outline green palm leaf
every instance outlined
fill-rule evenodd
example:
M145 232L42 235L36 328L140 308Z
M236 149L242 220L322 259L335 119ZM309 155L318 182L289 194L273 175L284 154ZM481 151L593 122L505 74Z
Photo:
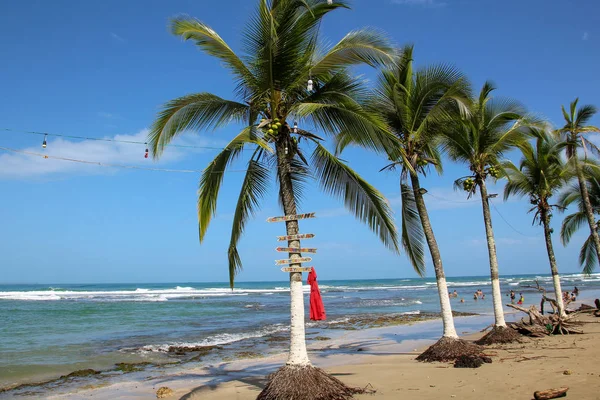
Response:
M585 240L580 251L579 258L579 262L583 267L583 273L587 275L591 274L594 270L599 261L598 255L594 244L591 235Z
M241 259L237 249L237 244L244 231L248 219L253 216L260 207L261 201L265 196L268 190L268 182L271 171L253 158L248 162L248 167L241 189L234 215L230 244L228 249L229 271L230 286L233 288L235 275L242 267Z
M401 184L401 190L402 212L402 245L415 271L421 276L425 276L425 264L424 235L418 211L417 210L413 192L409 185Z
M197 207L198 211L199 231L200 242L202 242L212 218L216 211L217 200L224 175L228 166L240 153L246 144L255 144L263 140L256 138L254 127L248 127L238 134L213 160L203 172L200 181L198 195L198 202Z
M565 247L570 241L572 235L584 225L588 224L587 217L584 212L576 212L565 217L562 224L560 233L561 241Z
M397 235L392 212L383 195L359 176L356 172L332 154L323 146L317 145L312 157L316 177L323 189L329 193L344 200L346 208L354 214L357 219L367 224L386 246L392 250L397 252L399 248Z
M187 130L193 130L214 129L235 121L240 122L248 119L249 106L232 101L225 100L215 95L208 93L199 93L178 98L166 103L151 127L148 137L150 148L155 159L160 157L166 145L168 145L175 136Z

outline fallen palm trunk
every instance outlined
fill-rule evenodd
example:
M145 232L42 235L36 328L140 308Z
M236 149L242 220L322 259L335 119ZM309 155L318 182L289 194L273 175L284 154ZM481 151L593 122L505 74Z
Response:
M569 388L568 387L564 387L562 388L545 390L543 391L538 391L534 392L534 398L537 400L548 400L566 396L566 392L567 392Z
M551 334L579 334L583 333L580 327L582 323L574 319L580 314L577 312L571 313L565 316L561 316L557 314L542 315L533 305L528 309L512 304L507 304L507 306L516 309L525 313L529 316L529 321L522 320L510 325L515 329L521 333L529 336L540 337Z

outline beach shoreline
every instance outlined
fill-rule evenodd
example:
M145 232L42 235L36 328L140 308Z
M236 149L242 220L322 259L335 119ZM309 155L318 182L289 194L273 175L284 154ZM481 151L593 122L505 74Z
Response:
M387 335L387 328L375 328L367 333L371 338L371 343L360 341L353 344L353 353L338 354L331 357L320 357L316 348L310 349L314 364L325 369L351 386L371 388L377 392L367 395L356 395L357 399L379 398L384 399L429 399L452 398L468 399L495 398L501 392L503 398L532 398L533 391L566 386L570 387L569 397L585 399L600 399L600 377L594 361L600 357L600 351L595 344L600 336L600 324L590 323L584 325L585 334L566 336L555 335L540 339L524 338L522 343L488 347L485 352L492 357L493 362L477 369L456 369L449 363L422 363L415 361L415 357L434 340L404 340L400 346L390 347L389 343L376 344L372 341ZM266 375L276 369L285 362L285 354L266 360L243 362L216 366L210 369L211 375L205 375L199 370L189 370L184 373L146 382L126 382L101 388L92 388L67 395L49 396L48 399L80 399L92 397L96 399L154 399L157 388L165 386L173 390L169 399L192 399L215 400L235 399L244 400L255 399L266 381ZM439 329L439 320L418 323L418 328ZM492 320L491 316L466 317L462 320L479 319L480 325ZM466 334L466 339L473 340L479 337L484 333L471 331ZM583 321L598 322L596 318L584 316ZM465 324L458 322L458 330L464 329Z
M37 398L81 398L83 392L98 398L115 398L113 391L119 391L119 397L143 398L156 389L154 382L175 382L174 389L186 390L189 385L223 385L227 380L246 379L260 379L285 363L289 336L279 317L257 331L257 336L242 336L241 340L227 331L213 338L225 340L225 344L209 342L200 337L190 344L167 339L173 330L167 326L163 330L167 335L158 338L157 343L166 343L159 346L148 342L148 336L140 336L138 347L120 346L116 352L104 355L104 364L98 366L82 364L81 370L67 369L72 363L64 363L62 372L55 371L46 379L34 379L34 375L24 375L23 382L16 382L12 387L24 384L15 390L0 390L0 398L24 397ZM360 363L364 355L405 354L416 355L416 350L437 340L442 331L439 314L418 310L435 308L434 297L426 302L428 289L415 289L412 282L400 281L410 289L400 286L383 286L377 281L368 290L351 288L345 285L330 287L323 291L325 298L347 303L350 299L365 310L377 306L372 313L340 313L345 310L332 308L339 314L332 313L326 322L307 321L307 341L311 359L317 366L328 369ZM459 335L475 334L492 323L491 301L468 301L462 304L457 297L453 302L453 308L458 315L469 314L473 307L489 311L480 312L475 316L461 316L455 319ZM288 312L285 292L277 299L267 293L273 288L261 288L258 296L233 303L238 310L249 318L266 315L265 308L279 307L283 316ZM21 302L23 308L55 303L65 309L115 304L98 302L94 303L67 300L48 302ZM207 298L193 297L192 302L179 300L170 307L196 307L197 301L205 302ZM528 304L535 304L539 295L523 286ZM459 290L462 296L469 294L470 287L481 287L479 282L454 283L469 285ZM523 314L505 307L507 321L519 319ZM127 290L127 296L150 296L147 289ZM187 297L192 288L178 288L168 290ZM594 296L598 290L586 290L587 294ZM143 303L121 303L127 307ZM113 292L102 292L102 297L110 296ZM381 312L387 310L407 310L415 311ZM583 300L593 305L593 297ZM215 289L196 289L209 293ZM194 377L192 382L180 377ZM508 278L506 284L510 287L513 282ZM257 291L254 287L242 290ZM232 302L226 298L221 303ZM159 289L162 295L167 289ZM153 362L156 356L160 362Z

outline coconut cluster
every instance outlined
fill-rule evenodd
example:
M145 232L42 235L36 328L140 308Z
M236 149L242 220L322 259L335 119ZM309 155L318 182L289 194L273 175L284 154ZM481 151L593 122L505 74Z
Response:
M499 172L497 168L493 166L490 166L488 169L488 171L489 175L493 177L493 178L497 178L499 174Z
M269 135L277 135L281 130L282 126L283 126L278 118L272 119L272 123L270 123L264 126L263 129L264 132ZM265 122L264 118L261 122Z
M468 192L470 192L473 190L475 183L473 179L472 178L468 178L463 181L463 189Z

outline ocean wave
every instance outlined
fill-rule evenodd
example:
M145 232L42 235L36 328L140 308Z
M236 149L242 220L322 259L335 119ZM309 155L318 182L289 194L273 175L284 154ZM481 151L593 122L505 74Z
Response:
M366 299L359 302L359 307L387 306L386 307L395 306L406 307L404 306L419 305L423 303L419 300L392 299Z
M156 352L168 352L170 347L190 347L188 348L222 345L238 342L243 340L262 337L282 332L288 331L290 327L278 324L249 332L233 333L223 333L210 336L203 340L196 342L175 342L163 344L146 345L138 348L124 348L120 350L123 352L137 352L141 353Z
M265 289L237 289L217 288L195 289L191 287L182 287L178 286L172 289L156 289L138 288L134 290L78 291L61 289L60 291L50 290L24 291L12 291L0 292L0 300L15 300L38 301L58 300L85 301L165 301L177 299L179 300L203 298L233 296L247 296L251 294L272 294L279 291L283 292L287 290Z

